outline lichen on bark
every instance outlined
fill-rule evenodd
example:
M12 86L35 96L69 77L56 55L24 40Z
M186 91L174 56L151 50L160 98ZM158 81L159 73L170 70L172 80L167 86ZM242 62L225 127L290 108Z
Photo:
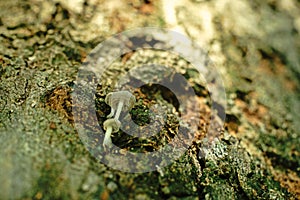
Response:
M228 0L204 1L185 0L181 1L139 1L131 0L127 3L118 1L91 0L83 1L44 1L34 0L22 1L0 1L0 107L0 181L1 199L261 199L296 199L300 197L299 122L299 73L300 8L299 1L254 1L238 0L234 2ZM162 59L158 56L149 56L150 51L139 51L121 57L112 67L119 68L118 73L124 72L124 65L133 66L154 58L163 65L168 63L176 68L176 73L183 75L191 83L201 105L201 115L199 133L191 146L181 158L165 168L159 168L155 171L141 174L131 174L111 169L96 160L85 148L74 126L72 118L72 101L70 96L78 70L85 58L96 45L112 34L133 28L145 26L171 28L186 34L205 49L224 79L227 96L226 122L214 147L208 150L205 159L201 147L205 131L204 126L209 118L210 106L209 94L201 80L195 80L195 70L186 62L171 55L165 55L161 52L154 52L167 58ZM136 151L152 150L165 143L175 134L172 125L176 125L176 102L172 96L163 96L167 91L163 88L146 86L135 92L138 101L131 114L138 124L145 125L151 117L151 112L147 111L154 102L166 107L169 112L169 130L149 141L143 140L135 140L119 134L120 144L127 148L133 145ZM111 91L111 82L104 82L97 92L95 102L100 125L109 111L109 107L104 102L105 95Z

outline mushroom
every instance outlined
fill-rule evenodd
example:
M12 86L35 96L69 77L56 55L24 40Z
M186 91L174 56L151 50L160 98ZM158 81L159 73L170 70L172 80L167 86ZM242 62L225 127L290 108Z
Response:
M112 118L113 119L108 119L104 122L103 126L106 131L105 136L103 141L103 145L104 149L106 147L111 147L112 145L111 137L110 137L112 132L113 133L118 132L121 125L120 121L118 119Z
M116 113L114 118L112 119L108 119L104 122L103 126L106 131L103 143L104 148L107 147L111 147L112 144L111 137L110 138L112 132L118 132L119 129L121 125L120 121L118 120L122 109L127 110L131 109L132 108L134 104L136 99L135 98L130 92L126 91L120 91L116 92L112 92L110 93L106 96L105 101L110 107L111 105L111 113L106 117L110 118L113 117L115 111L116 109Z
M122 109L127 110L132 108L134 104L136 99L135 98L130 92L126 91L120 91L116 92L112 92L107 95L105 99L105 102L109 105L111 106L111 112L108 116L109 118L113 116L116 109L115 119L118 119L122 110Z

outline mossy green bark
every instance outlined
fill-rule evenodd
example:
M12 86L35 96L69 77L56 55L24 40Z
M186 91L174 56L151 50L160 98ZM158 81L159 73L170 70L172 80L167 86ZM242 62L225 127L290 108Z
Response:
M267 2L239 0L235 2L225 1L188 1L176 2L173 7L175 22L166 11L166 1L132 1L128 4L117 1L54 1L40 1L36 0L22 1L0 1L0 166L0 199L250 199L294 199L300 196L299 185L300 168L299 79L300 19L299 1L273 1ZM196 140L188 151L180 159L164 169L142 174L131 174L113 170L98 162L85 148L72 123L72 102L70 96L79 67L86 56L96 45L111 34L132 28L144 26L172 27L182 31L205 48L224 78L227 95L227 117L224 133L205 158L200 157L201 140ZM130 113L142 124L148 122L147 107L141 101ZM103 102L103 97L110 88L104 88L104 93L98 97L100 119L105 117L110 109ZM206 90L198 83L193 86L197 95L209 101ZM193 70L182 74L189 79L193 76ZM176 107L170 102L164 103L171 108ZM176 60L171 58L172 65L177 65Z

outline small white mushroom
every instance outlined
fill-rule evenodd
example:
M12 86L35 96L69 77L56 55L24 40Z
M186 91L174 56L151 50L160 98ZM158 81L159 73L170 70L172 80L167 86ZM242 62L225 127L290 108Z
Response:
M103 126L104 130L106 130L105 136L103 142L103 146L104 148L109 147L113 146L112 145L111 137L111 133L113 133L118 132L121 125L120 121L118 119L112 118L113 119L108 119L104 122Z
M114 92L110 93L106 96L105 101L107 104L111 106L111 112L108 116L108 117L112 117L114 115L114 111L116 111L115 115L115 119L118 119L122 110L127 110L132 108L136 100L134 96L130 92L126 91L117 91L119 92Z
M112 92L110 93L106 96L105 101L110 107L111 105L111 112L107 117L109 118L113 117L115 112L115 117L111 119L107 119L103 124L104 128L106 131L103 143L104 148L112 146L111 135L112 132L118 132L119 129L121 125L120 121L118 120L122 109L124 110L128 110L132 108L134 104L136 99L135 98L130 92L126 91L119 91L117 92Z

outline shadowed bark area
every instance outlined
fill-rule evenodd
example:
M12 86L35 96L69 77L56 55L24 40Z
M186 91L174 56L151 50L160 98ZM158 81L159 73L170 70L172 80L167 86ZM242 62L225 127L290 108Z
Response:
M172 1L162 0L141 1L135 0L124 1L86 0L65 1L61 0L12 0L8 1L0 0L0 193L1 199L300 199L300 193L300 122L300 57L300 2L295 0L254 1L238 0L234 1L226 0L199 1L195 0ZM190 63L171 53L142 50L123 55L112 64L98 88L95 95L95 102L99 124L102 125L110 111L109 106L103 100L118 76L125 73L134 66L154 62L166 66L171 66L176 70L172 76L182 75L194 90L199 104L200 120L194 141L184 155L170 165L152 172L131 174L111 169L95 159L85 147L74 125L71 96L79 68L92 49L98 44L113 34L134 28L148 26L169 28L186 35L204 49L222 76L226 93L226 121L223 128L219 129L219 138L203 158L203 139L206 134L212 109L208 90ZM155 104L167 112L166 124L160 133L146 140L135 138L121 131L113 135L113 142L124 149L138 152L155 151L173 139L179 126L178 117L180 113L178 101L171 91L156 85L145 85L133 92L137 101L130 114L135 123L142 126L136 131L144 132L143 126L151 121L151 106ZM143 81L145 74L134 74L127 81ZM91 149L101 145L95 135ZM188 116L192 116L196 109L189 108ZM182 125L187 131L189 126ZM120 115L126 120L128 116Z

